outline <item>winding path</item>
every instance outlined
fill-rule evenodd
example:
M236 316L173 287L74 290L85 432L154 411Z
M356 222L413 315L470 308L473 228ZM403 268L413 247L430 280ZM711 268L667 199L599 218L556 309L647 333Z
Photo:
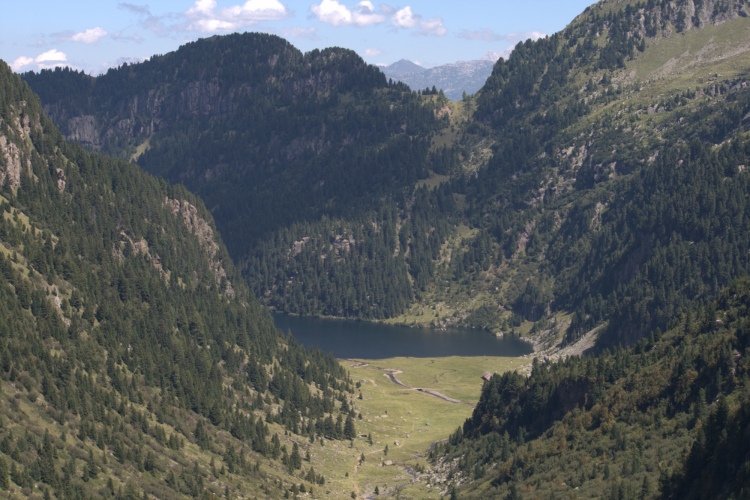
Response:
M461 401L444 395L436 391L430 389L420 388L416 388L408 385L399 380L396 375L403 372L399 370L389 371L383 375L388 377L392 382L405 388L411 390L416 390L433 396L451 403L460 404L471 404L469 403L465 403Z

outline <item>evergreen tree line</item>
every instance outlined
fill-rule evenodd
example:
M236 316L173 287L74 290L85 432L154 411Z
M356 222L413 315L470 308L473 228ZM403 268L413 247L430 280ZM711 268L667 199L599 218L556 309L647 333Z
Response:
M530 378L513 372L494 376L483 388L481 398L471 417L444 443L431 452L432 459L448 463L456 459L453 475L462 470L474 483L464 490L469 496L479 485L489 483L494 496L512 495L525 491L541 495L552 494L561 480L583 494L611 498L709 498L747 495L749 452L743 436L747 429L747 407L750 384L750 339L747 334L750 309L750 281L746 277L731 284L714 303L698 309L688 310L672 321L665 333L658 330L629 349L606 350L597 356L574 357L555 362L535 361Z
M195 443L223 459L236 476L259 477L259 468L244 460L249 453L277 461L269 426L273 422L311 438L350 439L354 431L351 380L332 356L306 349L276 331L269 315L249 293L220 240L212 241L213 252L173 209L170 200L190 205L216 235L211 216L195 195L142 172L136 165L90 153L63 140L28 87L4 63L0 69L0 134L19 149L20 185L11 183L9 164L0 165L5 180L0 190L0 375L3 385L17 389L4 400L0 423L0 487L32 488L36 484L62 498L101 498L104 477L109 495L124 498L143 491L161 497L206 495L217 487L209 484L207 464L188 464L180 453L186 443ZM21 415L20 396L31 405L32 421ZM136 487L129 478L134 474L143 481ZM267 483L256 479L259 488Z

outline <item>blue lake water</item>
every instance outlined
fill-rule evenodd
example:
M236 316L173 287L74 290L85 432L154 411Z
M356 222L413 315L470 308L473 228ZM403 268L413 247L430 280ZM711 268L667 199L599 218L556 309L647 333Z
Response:
M438 331L389 325L359 321L298 317L275 314L274 319L276 326L285 333L290 332L301 344L312 347L318 347L323 351L332 353L336 358L355 358L378 359L401 356L422 357L470 356L520 356L532 352L531 345L517 338L508 336L499 338L489 332L469 329L450 329L446 331Z

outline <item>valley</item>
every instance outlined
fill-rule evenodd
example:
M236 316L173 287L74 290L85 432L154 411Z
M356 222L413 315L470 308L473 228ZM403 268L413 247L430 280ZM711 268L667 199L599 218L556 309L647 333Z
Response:
M18 75L0 60L0 490L13 498L612 498L743 498L750 495L750 150L750 3L746 0L603 0L589 7L559 33L519 43L509 57L500 59L477 94L451 102L442 94L391 80L352 50L336 47L303 52L279 36L251 31L202 38L139 62L124 63L96 77L66 66Z
M373 497L376 485L381 496L400 496L404 498L440 498L448 488L445 479L428 473L427 451L433 444L446 438L470 416L473 406L479 399L483 382L480 378L484 371L501 373L519 368L530 360L521 358L502 358L487 357L403 358L342 360L363 397L354 401L362 418L357 427L359 435L350 449L346 443L327 445L312 456L315 462L325 464L323 469L333 485L330 494L341 499L353 490L361 497ZM406 388L390 381L386 374L396 372L399 381L411 386L434 390L462 402L453 403L412 388Z

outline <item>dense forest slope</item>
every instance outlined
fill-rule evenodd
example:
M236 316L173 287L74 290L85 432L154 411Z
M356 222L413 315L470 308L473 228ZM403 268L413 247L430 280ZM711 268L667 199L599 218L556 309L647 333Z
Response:
M281 497L292 483L318 487L325 480L309 467L301 472L301 454L317 436L337 439L352 438L354 430L350 400L353 388L344 370L329 356L305 350L276 331L269 316L250 295L217 234L212 217L195 195L142 172L138 166L87 152L82 147L65 142L27 85L0 61L0 441L0 490L19 496L51 494L58 498L139 497L146 494L160 498L213 497L238 491L263 497Z
M748 408L750 403L750 281L747 277L730 285L715 302L674 319L665 333L657 332L627 350L620 348L596 356L578 357L555 363L535 361L530 378L514 373L494 376L486 385L471 418L442 445L433 450L436 480L449 479L450 488L457 488L459 498L553 498L575 496L582 498L745 498L750 492L750 457Z
M244 34L198 40L164 56L156 56L141 64L123 66L97 78L64 69L25 75L67 137L89 147L138 161L146 170L186 186L201 196L213 214L234 258L243 264L255 293L269 304L292 312L385 318L402 311L412 298L408 264L417 280L425 251L415 245L410 257L392 234L399 230L392 223L396 203L411 204L411 187L445 162L434 160L430 148L430 135L447 124L446 99L436 95L426 99L412 93L402 84L390 84L378 69L368 65L352 51L336 48L303 54L279 37L259 34ZM387 234L376 224L388 217ZM317 267L309 268L307 261L317 260Z
M551 328L571 343L597 326L607 324L602 337L608 345L631 344L691 303L713 297L730 279L748 270L747 129L750 107L750 34L746 2L651 2L600 2L587 10L562 32L539 41L520 44L507 61L500 60L477 100L476 131L492 141L492 155L485 168L466 188L467 199L472 203L468 216L479 230L476 238L484 249L482 276L489 282L484 290L501 289L487 300L494 307L509 309L521 320L556 324ZM555 310L572 312L572 318L554 314Z
M750 266L746 243L750 237L747 130L750 110L750 8L745 0L603 1L587 9L559 34L519 44L508 59L499 61L478 97L451 104L438 95L418 95L391 83L349 51L337 49L302 54L277 37L251 34L204 39L138 65L123 66L97 78L62 69L24 75L69 138L136 160L150 171L182 183L205 199L254 293L265 303L288 312L374 318L436 326L457 324L531 336L542 345L598 341L600 346L631 345L690 305L709 300Z

